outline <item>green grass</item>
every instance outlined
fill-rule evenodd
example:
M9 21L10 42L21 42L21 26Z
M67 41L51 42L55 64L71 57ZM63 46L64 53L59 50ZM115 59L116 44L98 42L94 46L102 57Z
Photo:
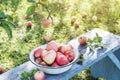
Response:
M51 35L53 40L57 41L59 43L63 43L67 42L72 39L78 36L83 34L88 31L94 28L98 28L111 32L115 34L120 35L120 10L120 1L118 0L63 0L62 3L58 3L58 0L49 0L49 2L47 3L49 10L53 11L52 12L51 15L53 19L53 23L50 27L46 28L43 28L42 24L41 26L41 19L48 16L48 14L46 10L43 6L39 5L40 6L35 9L40 13L36 16L30 15L31 19L30 19L33 23L32 29L28 32L26 32L26 28L25 25L28 20L25 20L24 16L28 7L34 4L35 3L30 3L26 1L28 0L19 0L18 2L14 2L17 0L13 0L9 1L5 0L4 1L1 5L0 3L0 10L2 10L7 13L12 15L16 24L18 24L16 28L12 28L13 34L13 38L10 40L9 41L6 33L0 26L0 65L2 65L4 69L4 71L6 71L15 67L29 60L28 56L31 50L36 47L47 43L44 39L44 36L49 35ZM69 79L72 80L93 80L90 75L90 74L89 70L85 70L74 77L75 78ZM80 23L80 27L77 29L76 30L72 24L71 25L71 20L72 16L77 16L77 21L81 22ZM81 13L83 12L85 12L88 14L85 18L81 17ZM95 14L98 18L98 20L96 21L94 21L91 19ZM102 80L104 79L99 79Z

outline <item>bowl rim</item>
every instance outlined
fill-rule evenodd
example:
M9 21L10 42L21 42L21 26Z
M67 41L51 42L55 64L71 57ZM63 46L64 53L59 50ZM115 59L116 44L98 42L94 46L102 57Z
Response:
M42 45L44 46L39 46L35 48L30 52L29 57L30 61L34 64L39 67L51 69L55 69L62 68L69 66L72 64L76 63L78 61L79 57L79 51L78 53L77 49L73 48L73 53L75 51L74 55L75 53L77 55L72 62L69 63L65 65L56 67L44 66L39 64L34 61L36 60L31 60L31 56L33 56L35 50L37 50L39 48L46 49L42 47L46 47L46 45Z

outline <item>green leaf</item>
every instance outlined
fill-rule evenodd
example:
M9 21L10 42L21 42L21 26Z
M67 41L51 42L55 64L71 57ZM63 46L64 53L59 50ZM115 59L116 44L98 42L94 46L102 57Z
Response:
M29 16L33 14L35 10L35 6L32 6L28 7L28 8L26 12L27 15Z
M5 19L6 17L5 18L5 13L1 11L0 12L0 19Z
M13 17L10 15L6 15L7 20L9 21L13 21Z
M29 2L35 2L37 0L26 0Z
M9 39L13 38L12 37L12 31L9 25L5 22L1 22L1 25L0 25L3 29L4 28L8 35Z

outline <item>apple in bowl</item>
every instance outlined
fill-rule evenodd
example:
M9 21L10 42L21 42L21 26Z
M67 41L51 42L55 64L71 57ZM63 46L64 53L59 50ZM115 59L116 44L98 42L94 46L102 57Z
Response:
M36 48L31 51L29 57L31 62L37 66L38 68L39 69L46 73L51 74L57 74L62 73L70 69L72 66L77 60L79 56L79 55L78 51L73 48L72 45L61 45L55 42L56 41L52 41L47 44L43 46L40 46Z

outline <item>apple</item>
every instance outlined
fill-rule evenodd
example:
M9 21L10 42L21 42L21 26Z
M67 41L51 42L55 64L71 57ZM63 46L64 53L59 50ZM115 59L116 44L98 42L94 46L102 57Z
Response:
M93 16L92 19L93 21L97 21L97 16Z
M59 65L58 66L57 62L55 62L50 66L54 67L58 67Z
M77 17L76 16L72 16L72 20L71 20L73 24L77 19Z
M44 61L49 65L51 65L55 60L56 56L56 52L54 50L50 50L50 52L49 50L43 58Z
M36 11L32 14L37 15L38 15L38 12Z
M80 24L78 21L75 21L74 24L75 29L79 28Z
M42 51L41 56L41 57L43 61L43 57L47 54L47 50L43 50L43 53Z
M57 43L54 41L49 42L46 46L46 50L49 50L47 51L52 50L53 50L57 52L59 47Z
M64 53L67 51L72 50L73 50L73 49L72 45L64 46L66 45L62 46L59 48L59 52Z
M44 80L45 79L45 75L44 72L40 71L37 71L34 75L34 79L37 80Z
M85 12L81 12L81 16L83 17L87 17L85 16L89 15Z
M43 66L47 66L47 64L43 61L40 63L39 64Z
M49 19L45 18L42 19L42 24L44 28L47 28L51 23L51 21Z
M57 53L56 60L58 65L59 64L61 66L68 64L69 62L66 56L65 57L62 53L58 52Z
M42 48L38 48L38 49L34 51L34 55L36 59L37 58L40 57L43 51L43 49Z
M35 58L35 62L39 64L43 61L42 60L41 58L37 58L36 60Z
M84 36L82 36L78 38L78 42L82 45L85 45L87 42L87 38Z
M73 50L69 50L71 51L66 51L64 54L67 58L69 61L70 62L74 60L75 56L73 52Z
M4 72L3 71L2 66L0 66L0 73Z
M31 28L32 26L32 22L30 21L29 20L26 24L27 29L28 28Z
M30 19L30 16L26 15L25 14L25 19Z
M44 38L46 42L49 42L51 40L51 36L45 36Z

